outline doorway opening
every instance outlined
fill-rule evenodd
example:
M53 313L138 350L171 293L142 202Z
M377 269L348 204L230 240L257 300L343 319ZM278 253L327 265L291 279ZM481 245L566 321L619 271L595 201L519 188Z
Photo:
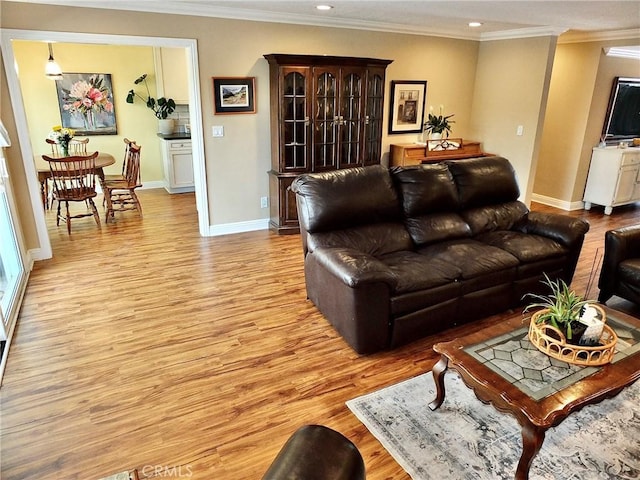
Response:
M202 129L202 114L197 56L197 44L195 39L183 39L76 33L12 30L2 30L1 46L7 79L29 191L29 195L34 216L40 249L31 252L35 261L52 257L52 251L43 208L36 168L33 161L34 153L29 134L29 128L22 98L30 93L22 91L17 70L13 44L14 40L25 40L41 42L60 42L72 44L90 44L179 48L184 48L186 52L189 96L189 120L191 136L196 205L200 235L205 236L209 235L208 195L206 185L206 177Z

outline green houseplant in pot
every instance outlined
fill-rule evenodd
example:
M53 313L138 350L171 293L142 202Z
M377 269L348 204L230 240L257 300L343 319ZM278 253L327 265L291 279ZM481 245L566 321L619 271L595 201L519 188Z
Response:
M437 138L442 138L443 134L448 138L448 137L451 132L451 124L456 122L449 119L455 115L453 114L445 116L441 114L437 115L429 112L427 121L424 124L424 132L434 138L435 134L440 136Z
M531 294L527 294L522 298L530 298L535 301L525 307L524 312L539 308L532 317L531 321L539 324L544 323L553 327L562 332L568 343L578 344L580 337L587 326L580 322L580 317L584 308L590 301L584 300L567 286L567 285L561 278L553 281L545 274L545 280L542 282L550 288L551 293L547 295Z
M156 99L151 96L147 83L147 74L144 74L135 80L134 84L137 85L143 82L146 90L146 99L144 97L133 89L129 91L126 100L127 103L133 104L136 97L145 102L146 106L154 112L154 114L160 121L159 127L160 133L167 134L172 133L173 129L173 119L168 119L168 116L172 114L175 111L176 105L174 100L170 98L168 99L163 97Z

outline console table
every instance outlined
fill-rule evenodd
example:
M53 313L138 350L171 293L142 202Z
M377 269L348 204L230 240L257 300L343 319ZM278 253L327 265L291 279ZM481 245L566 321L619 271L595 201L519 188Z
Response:
M444 139L453 144L459 144L459 148L441 149L434 148L442 140L429 140L426 144L416 143L391 144L390 151L390 166L402 166L417 165L423 163L434 163L446 160L470 158L492 155L482 151L480 142L474 141L465 141L460 138Z

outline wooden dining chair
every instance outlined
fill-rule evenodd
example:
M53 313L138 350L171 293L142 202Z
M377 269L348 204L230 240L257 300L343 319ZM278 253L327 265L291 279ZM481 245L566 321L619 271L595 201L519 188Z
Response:
M87 155L87 146L89 142L89 138L85 138L81 139L77 138L72 138L69 143L69 151L71 155Z
M71 219L93 216L99 228L101 228L99 215L93 199L97 194L95 186L95 162L98 152L86 156L50 157L43 154L43 158L49 164L53 186L53 199L58 201L56 225L62 220L66 222L68 233L71 234ZM87 208L86 212L70 215L69 202L86 202ZM66 214L61 213L61 208L63 201L66 208Z
M50 138L46 138L45 141L49 146L51 150L51 156L59 156L59 152L58 143Z
M140 179L140 155L141 147L133 142L128 142L126 148L126 156L122 176L106 176L102 186L106 205L106 215L105 222L108 223L110 219L113 220L115 212L119 212L129 210L137 210L142 218L142 206L134 190L142 186Z

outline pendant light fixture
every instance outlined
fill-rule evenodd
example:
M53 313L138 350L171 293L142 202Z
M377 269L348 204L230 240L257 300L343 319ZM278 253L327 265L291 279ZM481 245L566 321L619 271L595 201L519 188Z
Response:
M54 59L53 55L52 44L48 42L49 56L48 60L45 66L45 76L50 79L55 80L62 79L63 77L61 68L58 64Z

